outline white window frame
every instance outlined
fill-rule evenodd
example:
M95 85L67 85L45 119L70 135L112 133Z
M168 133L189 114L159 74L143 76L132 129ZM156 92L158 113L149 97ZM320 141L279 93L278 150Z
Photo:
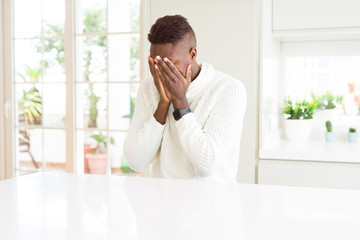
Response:
M14 141L13 118L13 113L14 109L13 98L13 90L12 86L13 76L13 21L12 17L13 13L13 0L4 0L3 3L3 57L4 60L3 65L4 74L3 78L4 90L4 107L5 111L4 132L5 133L4 140L5 155L4 168L4 174L5 179L14 177L15 173L14 164Z
M0 17L0 180L6 179L5 178L5 158L4 151L5 153L4 128L4 120L5 116L4 107L5 109L4 102L4 90L4 75L3 77L4 70L3 66L4 62L3 47L3 17ZM0 4L0 16L3 16L3 0Z
M13 20L14 0L3 0L0 6L0 10L2 17L0 20L0 53L2 57L0 60L0 72L4 74L0 76L0 105L5 107L0 109L0 180L14 177L16 175L15 170L15 164L14 113L15 109L13 84L14 76L13 70L14 66L13 39L14 41L13 25ZM76 134L75 121L75 88L76 84L75 79L75 30L75 0L65 0L65 27L64 38L66 78L66 118L65 123L66 145L66 172L71 173L83 173L83 169L82 164L78 164L75 160L76 143L75 138ZM149 76L147 62L147 57L149 50L149 45L146 38L148 30L150 26L150 5L148 1L140 0L140 82L144 78ZM112 172L107 171L107 175ZM110 164L108 164L108 169L110 168Z

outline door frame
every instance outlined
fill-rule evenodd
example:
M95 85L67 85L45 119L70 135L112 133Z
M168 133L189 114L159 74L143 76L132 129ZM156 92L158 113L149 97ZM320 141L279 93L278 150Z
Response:
M0 126L4 128L2 132L1 141L2 141L1 146L3 149L2 153L0 157L2 157L2 165L3 171L1 171L3 175L3 179L11 178L15 176L14 165L14 138L13 117L14 108L13 97L14 96L12 84L13 80L13 22L12 14L13 12L13 0L4 0L2 7L2 17L3 15L2 24L2 48L3 46L2 57L3 61L1 65L3 69L2 84L3 88L3 94L2 98L3 104L3 122Z

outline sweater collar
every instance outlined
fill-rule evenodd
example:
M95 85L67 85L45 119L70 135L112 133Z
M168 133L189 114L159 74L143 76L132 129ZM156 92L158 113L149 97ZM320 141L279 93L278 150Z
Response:
M213 67L209 64L205 62L204 62L200 64L200 72L196 78L191 82L188 88L187 93L188 96L191 96L197 92L203 90L204 86L210 81L214 73L214 71Z

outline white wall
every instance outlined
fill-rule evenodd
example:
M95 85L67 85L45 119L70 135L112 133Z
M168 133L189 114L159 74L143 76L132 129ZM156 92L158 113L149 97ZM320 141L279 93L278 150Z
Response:
M239 164L238 182L255 183L256 155L258 148L258 75L259 53L259 32L260 0L196 0L198 1L186 0L179 1L171 0L151 0L149 8L150 13L149 17L151 24L143 31L147 33L151 25L155 22L157 18L167 15L180 14L188 19L197 36L198 44L198 62L205 61L211 63L215 69L222 71L239 79L244 83L247 91L248 103L244 121L241 148L241 156ZM148 53L148 44L144 42L146 47L145 52Z

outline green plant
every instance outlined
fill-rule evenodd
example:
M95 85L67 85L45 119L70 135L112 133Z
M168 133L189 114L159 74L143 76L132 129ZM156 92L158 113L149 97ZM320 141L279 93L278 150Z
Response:
M326 121L326 126L327 132L332 132L332 125L331 121Z
M100 134L94 134L90 136L91 138L95 140L98 146L99 147L95 150L91 152L94 154L96 154L106 152L107 146L107 136L102 134L103 133L98 133ZM114 139L111 136L110 138L110 144L114 145L115 143Z
M356 132L356 128L349 128L349 132L354 133Z
M286 114L291 115L286 119L312 119L312 117L314 113L314 106L313 102L309 102L305 100L298 102L293 103L289 96L283 100L283 114Z
M332 91L327 91L323 94L319 95L317 95L313 92L311 93L312 101L313 101L315 110L333 109L337 108L336 107L335 103L342 104L343 102L343 95L339 95L335 96L333 95Z
M28 82L37 83L39 80L42 73L41 68L41 66L31 68L30 66L26 65L25 68L25 74L19 73L19 72L16 74L22 78L24 82Z
M36 120L39 121L41 120L42 112L42 100L39 91L34 87L27 91L23 89L23 93L21 98L18 102L20 111L23 111L25 119L25 123L28 124L34 124Z

